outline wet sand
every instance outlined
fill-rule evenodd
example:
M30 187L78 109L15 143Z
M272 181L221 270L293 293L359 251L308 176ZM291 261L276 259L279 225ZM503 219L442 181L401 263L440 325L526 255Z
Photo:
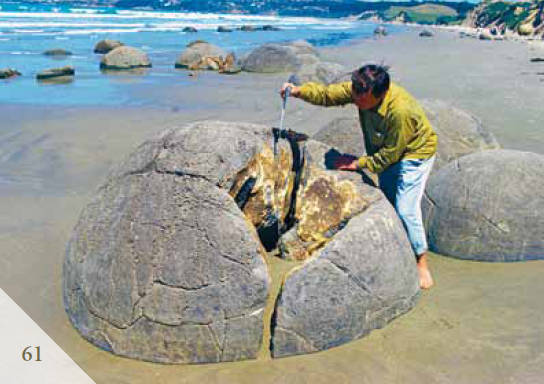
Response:
M539 383L544 375L544 302L542 298L544 261L498 264L467 262L431 254L431 263L437 286L428 292L424 292L416 308L385 327L360 340L316 354L273 360L265 358L256 361L190 366L153 364L117 357L99 349L82 339L69 323L62 306L61 277L65 246L81 210L105 176L109 168L147 137L173 125L203 119L259 122L272 126L278 123L280 102L276 92L286 75L243 75L224 78L216 74L203 74L196 78L193 86L181 88L175 84L166 87L141 89L152 106L154 100L161 100L162 109L147 107L135 109L52 108L0 105L0 286L98 383L337 383ZM415 32L323 50L325 56L353 67L366 60L382 60L391 65L394 78L419 97L444 99L476 114L495 134L504 147L544 153L543 113L541 107L544 91L537 72L544 70L543 64L529 63L528 57L538 56L530 45L510 42L486 42L459 38L452 32L441 32L433 39L420 39ZM333 117L355 113L354 107L329 109L310 106L291 99L288 105L287 126L312 134Z

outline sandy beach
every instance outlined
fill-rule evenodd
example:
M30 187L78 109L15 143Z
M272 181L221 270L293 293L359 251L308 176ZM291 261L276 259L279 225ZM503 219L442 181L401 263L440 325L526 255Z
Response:
M494 264L462 261L431 254L431 266L437 286L423 294L416 308L362 339L316 354L280 359L191 366L153 364L117 357L95 347L80 337L70 324L63 308L61 288L62 266L66 244L80 212L111 167L145 139L169 127L204 119L255 122L277 127L281 106L278 89L289 74L221 76L215 73L202 73L187 84L170 84L153 87L143 84L139 90L146 99L145 107L135 108L56 107L17 105L0 105L0 197L0 287L12 298L98 383L356 383L541 383L544 376L544 301L542 301L544 261ZM485 41L459 37L456 31L436 30L433 39L419 38L417 28L404 33L356 42L348 46L321 49L323 57L352 69L365 62L383 62L391 67L392 78L419 98L445 100L477 116L505 148L544 153L543 109L544 89L544 64L529 62L531 57L544 57L544 46L535 42ZM320 108L289 99L287 121L288 128L312 134L332 119L356 113L355 107Z

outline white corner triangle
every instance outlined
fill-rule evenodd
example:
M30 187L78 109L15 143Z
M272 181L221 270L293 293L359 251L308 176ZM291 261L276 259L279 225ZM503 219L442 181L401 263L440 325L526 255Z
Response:
M0 383L7 384L94 384L93 380L53 341L0 287ZM23 360L23 353L26 347L31 347L26 350L25 358L29 361Z

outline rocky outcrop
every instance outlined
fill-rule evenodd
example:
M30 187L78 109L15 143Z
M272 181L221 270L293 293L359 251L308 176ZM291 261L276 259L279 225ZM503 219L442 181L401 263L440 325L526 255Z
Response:
M150 68L152 65L146 53L134 47L122 46L114 49L102 57L100 64L100 68L104 70L128 70L140 68Z
M304 136L291 133L277 144L278 157L274 158L272 133L268 127L242 123L200 122L174 129L144 143L110 174L94 199L83 211L68 246L64 267L64 303L71 322L87 340L118 355L159 362L192 363L227 361L254 358L263 341L263 315L270 283L264 248L279 245L286 258L296 250L280 238L291 233L302 258L309 261L287 275L271 324L271 350L274 357L317 351L347 342L384 325L413 306L419 291L414 257L400 221L379 190L364 184L358 174L326 170L325 160L330 148L313 140L303 144Z
M21 73L18 71L14 69L10 68L2 68L4 69L0 69L0 79L5 79L21 76Z
M74 67L70 66L64 66L64 67L45 70L40 72L36 75L36 79L41 81L43 80L47 80L63 78L59 80L72 80L74 75L75 75L75 71Z
M194 27L189 26L184 28L183 28L182 32L191 33L195 33L199 31Z
M116 48L125 45L121 42L116 40L105 39L100 41L95 45L94 49L94 53L105 54Z
M186 49L179 57L175 63L175 68L187 69L191 68L196 69L203 67L200 69L207 69L207 58L213 58L226 57L226 53L220 48L207 42L200 40L188 44ZM205 61L206 67L203 66Z
M53 57L63 57L72 55L72 52L69 51L64 49L51 49L43 52L43 55Z
M544 156L532 153L507 150L490 150L476 153L461 157L445 166L429 179L423 204L423 209L430 249L441 254L463 259L486 261L519 261L537 259L544 259L544 162Z
M433 168L435 171L450 162L462 156L475 152L501 148L494 136L482 123L479 119L474 116L443 101L426 99L421 102L427 117L438 136L438 145L435 164Z
M468 27L493 29L497 30L498 35L505 35L509 34L531 38L540 38L544 36L544 1L541 0L523 2L509 2L499 1L483 2L472 10L467 16L463 24Z

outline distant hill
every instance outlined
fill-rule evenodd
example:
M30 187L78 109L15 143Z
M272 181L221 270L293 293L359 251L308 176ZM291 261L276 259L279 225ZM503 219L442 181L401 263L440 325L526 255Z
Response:
M498 34L516 33L523 36L538 37L544 37L544 0L520 2L486 1L483 2L467 15L464 25L477 28L488 28Z
M383 20L394 20L406 22L412 22L422 24L450 24L456 22L461 22L464 18L466 14L466 10L461 9L462 14L455 9L442 3L426 3L412 6L398 5L390 6L383 14Z

